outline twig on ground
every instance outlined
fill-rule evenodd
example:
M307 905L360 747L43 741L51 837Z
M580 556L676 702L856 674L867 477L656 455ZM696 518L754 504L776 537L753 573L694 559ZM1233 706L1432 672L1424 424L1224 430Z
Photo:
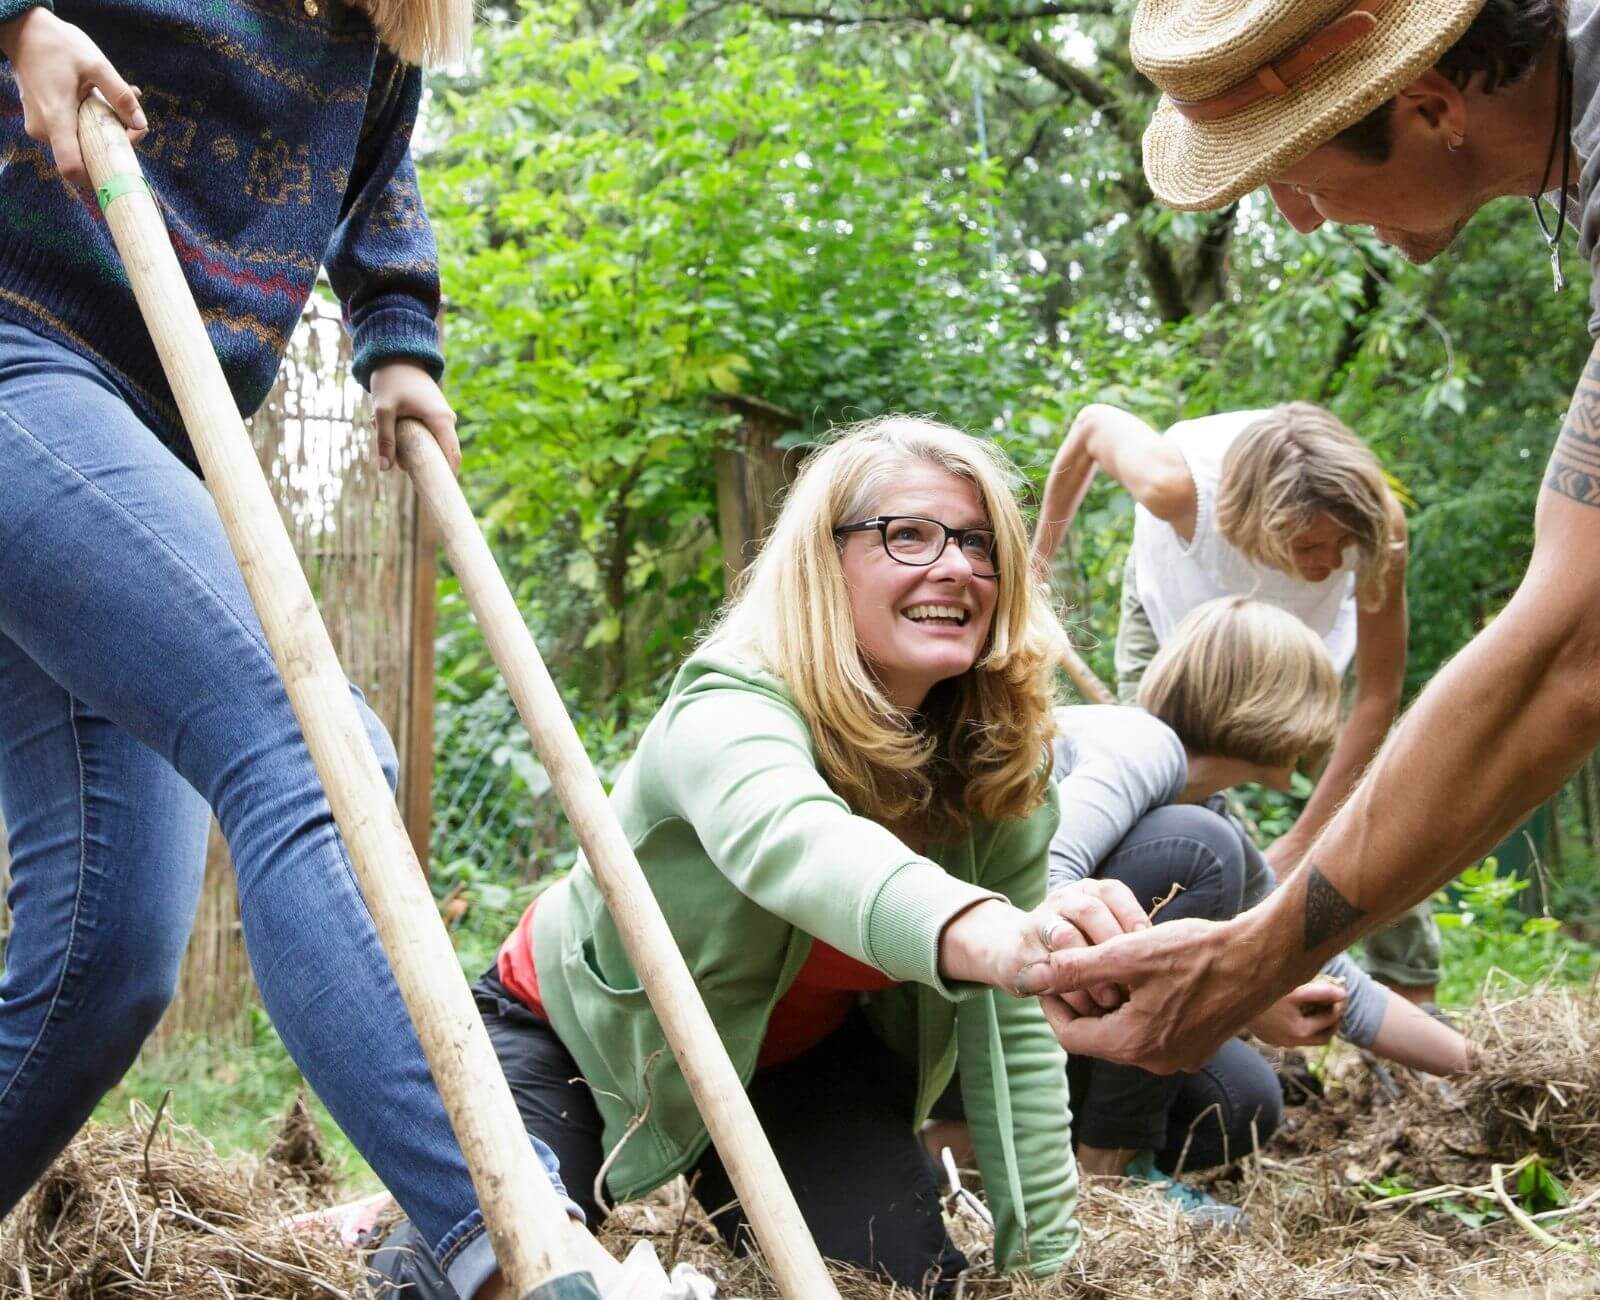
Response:
M150 1147L159 1128L162 1117L174 1094L170 1088L165 1090L150 1125L143 1149L143 1163L146 1190L154 1201L157 1195L150 1163Z
M1495 1194L1512 1220L1537 1240L1551 1248L1569 1252L1582 1250L1578 1245L1560 1240L1533 1221L1521 1207L1517 1206L1507 1192L1503 1179L1508 1167L1495 1163L1491 1169L1491 1180Z

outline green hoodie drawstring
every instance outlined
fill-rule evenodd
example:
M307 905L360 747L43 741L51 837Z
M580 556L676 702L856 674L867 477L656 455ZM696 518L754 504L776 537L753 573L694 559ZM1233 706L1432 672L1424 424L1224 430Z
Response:
M1004 1055L996 1003L997 990L990 988L984 992L990 1055L990 1072L1008 1189L1021 1232L1023 1256L1030 1256L1027 1207L1024 1200L1017 1157L1009 1081L1004 1065Z

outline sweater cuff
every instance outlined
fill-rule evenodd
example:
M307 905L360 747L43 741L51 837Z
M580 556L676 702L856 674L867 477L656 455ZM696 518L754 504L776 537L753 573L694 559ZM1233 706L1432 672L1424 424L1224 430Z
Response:
M401 359L414 362L426 370L437 381L442 374L444 365L434 321L421 311L405 306L386 306L363 316L353 328L353 374L362 387L369 388L372 370L384 362ZM0 0L1 6L9 0Z
M1035 1248L1025 1260L1012 1265L1013 1269L1037 1278L1049 1278L1060 1272L1076 1253L1081 1241L1081 1232L1075 1227L1065 1239L1052 1239L1034 1244Z
M889 876L866 911L864 949L873 964L893 979L929 985L950 1001L978 992L978 986L959 985L959 992L950 988L938 972L938 948L943 929L957 914L987 899L1003 899L1002 895L958 879L924 859L906 863Z
M0 23L4 23L21 16L28 10L34 7L41 7L53 10L53 0L0 0Z

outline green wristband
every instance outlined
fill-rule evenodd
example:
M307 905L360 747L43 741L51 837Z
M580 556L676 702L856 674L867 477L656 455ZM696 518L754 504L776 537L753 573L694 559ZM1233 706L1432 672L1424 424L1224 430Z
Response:
M96 190L99 205L103 212L118 198L129 193L149 193L149 186L143 175L136 173L125 173L112 176Z

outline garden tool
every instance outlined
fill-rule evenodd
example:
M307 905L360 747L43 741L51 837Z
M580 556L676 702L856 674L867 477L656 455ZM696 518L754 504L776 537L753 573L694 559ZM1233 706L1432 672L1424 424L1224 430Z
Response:
M1117 703L1115 696L1100 680L1090 667L1070 645L1062 651L1062 665L1074 685L1087 701L1093 704L1108 705Z
M569 1220L531 1146L306 580L173 249L161 211L147 185L124 127L102 98L93 94L80 107L78 125L81 148L93 184L298 719L364 895L473 1178L497 1260L519 1300L600 1300L592 1273L568 1259Z
M442 539L446 553L598 883L627 952L733 1182L769 1268L787 1300L837 1300L837 1292L666 921L501 572L436 441L419 421L401 420L397 430L397 451Z

